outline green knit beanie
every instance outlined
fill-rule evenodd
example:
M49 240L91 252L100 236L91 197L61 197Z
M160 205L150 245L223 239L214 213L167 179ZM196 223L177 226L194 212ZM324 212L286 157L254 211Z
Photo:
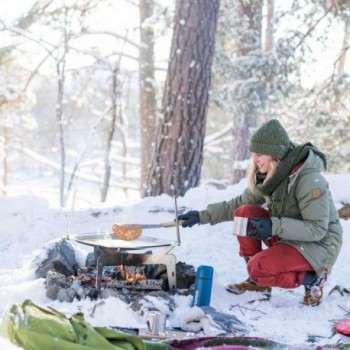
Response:
M264 123L254 134L251 138L249 146L249 150L254 153L273 156L271 157L282 158L286 154L290 146L290 140L288 135L286 131L277 119L273 119Z

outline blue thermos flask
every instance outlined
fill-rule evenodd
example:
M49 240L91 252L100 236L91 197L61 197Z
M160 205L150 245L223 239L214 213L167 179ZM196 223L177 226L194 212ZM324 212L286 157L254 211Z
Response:
M194 293L193 297L192 306L209 306L210 304L212 286L213 274L213 267L201 265L197 269L194 288Z

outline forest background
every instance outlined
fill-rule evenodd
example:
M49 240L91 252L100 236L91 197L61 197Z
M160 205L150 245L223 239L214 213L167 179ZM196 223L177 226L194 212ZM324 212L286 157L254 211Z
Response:
M248 141L251 134L265 120L277 118L282 122L295 142L311 142L324 151L328 157L328 173L348 173L350 167L349 64L347 60L350 35L350 1L344 0L176 0L38 0L19 0L10 5L1 0L3 4L0 16L0 152L1 195L8 196L29 193L55 195L58 204L65 207L72 196L78 196L81 203L90 201L119 203L137 198L163 194L184 195L188 189L207 181L221 188L243 179L249 162ZM42 179L42 189L31 185Z

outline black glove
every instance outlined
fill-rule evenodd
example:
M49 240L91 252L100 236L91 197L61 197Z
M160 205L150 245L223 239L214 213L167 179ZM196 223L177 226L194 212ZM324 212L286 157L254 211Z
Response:
M184 228L194 226L195 224L199 224L200 219L199 216L199 212L197 211L187 211L189 212L179 215L178 215L177 219L180 220L184 220L184 221L181 226Z
M250 237L262 240L264 240L268 239L272 237L272 222L270 218L253 218L248 220L247 233L247 237Z

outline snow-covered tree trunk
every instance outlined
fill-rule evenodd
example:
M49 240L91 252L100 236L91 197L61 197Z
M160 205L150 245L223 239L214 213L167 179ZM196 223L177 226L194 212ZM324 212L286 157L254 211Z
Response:
M265 51L270 51L273 49L274 45L274 24L273 26L274 20L274 4L275 0L266 0L267 4L266 3L267 11L266 25L265 36Z
M236 7L237 15L237 24L235 30L236 34L237 56L236 65L237 77L237 94L235 94L233 103L235 103L233 138L232 163L233 165L231 181L235 183L242 179L246 174L246 169L239 166L239 162L246 160L249 156L248 143L250 136L251 129L256 127L261 105L263 102L261 97L265 95L261 90L264 89L263 84L258 78L256 71L259 67L256 63L262 48L261 38L262 32L262 10L263 2L259 0L254 0L247 2L243 0L239 0Z
M60 204L63 208L65 205L65 177L66 155L66 149L65 145L63 112L64 81L65 75L65 52L62 58L62 63L58 60L56 64L57 74L57 88L58 92L57 94L56 115L58 127L58 132L60 155L60 161L59 182Z
M111 106L111 121L109 127L107 131L106 143L106 147L104 157L104 173L103 182L101 190L101 202L105 202L107 198L111 175L111 163L110 156L111 158L112 141L115 133L115 129L117 117L117 105L118 95L117 91L118 87L117 78L118 66L113 69L112 80Z
M207 108L211 76L211 65L213 56L215 35L219 5L219 0L179 0L176 9L174 30L162 105L163 109L163 117L159 126L155 154L148 180L147 195L158 195L165 193L172 195L184 195L188 189L199 184L203 159L203 145L205 133Z
M140 119L141 141L141 178L140 182L141 186L141 193L144 192L147 182L147 178L152 160L154 149L156 133L156 97L155 86L154 63L154 33L153 28L147 21L152 16L154 4L153 0L140 0L140 41L141 41L139 53L140 81Z

